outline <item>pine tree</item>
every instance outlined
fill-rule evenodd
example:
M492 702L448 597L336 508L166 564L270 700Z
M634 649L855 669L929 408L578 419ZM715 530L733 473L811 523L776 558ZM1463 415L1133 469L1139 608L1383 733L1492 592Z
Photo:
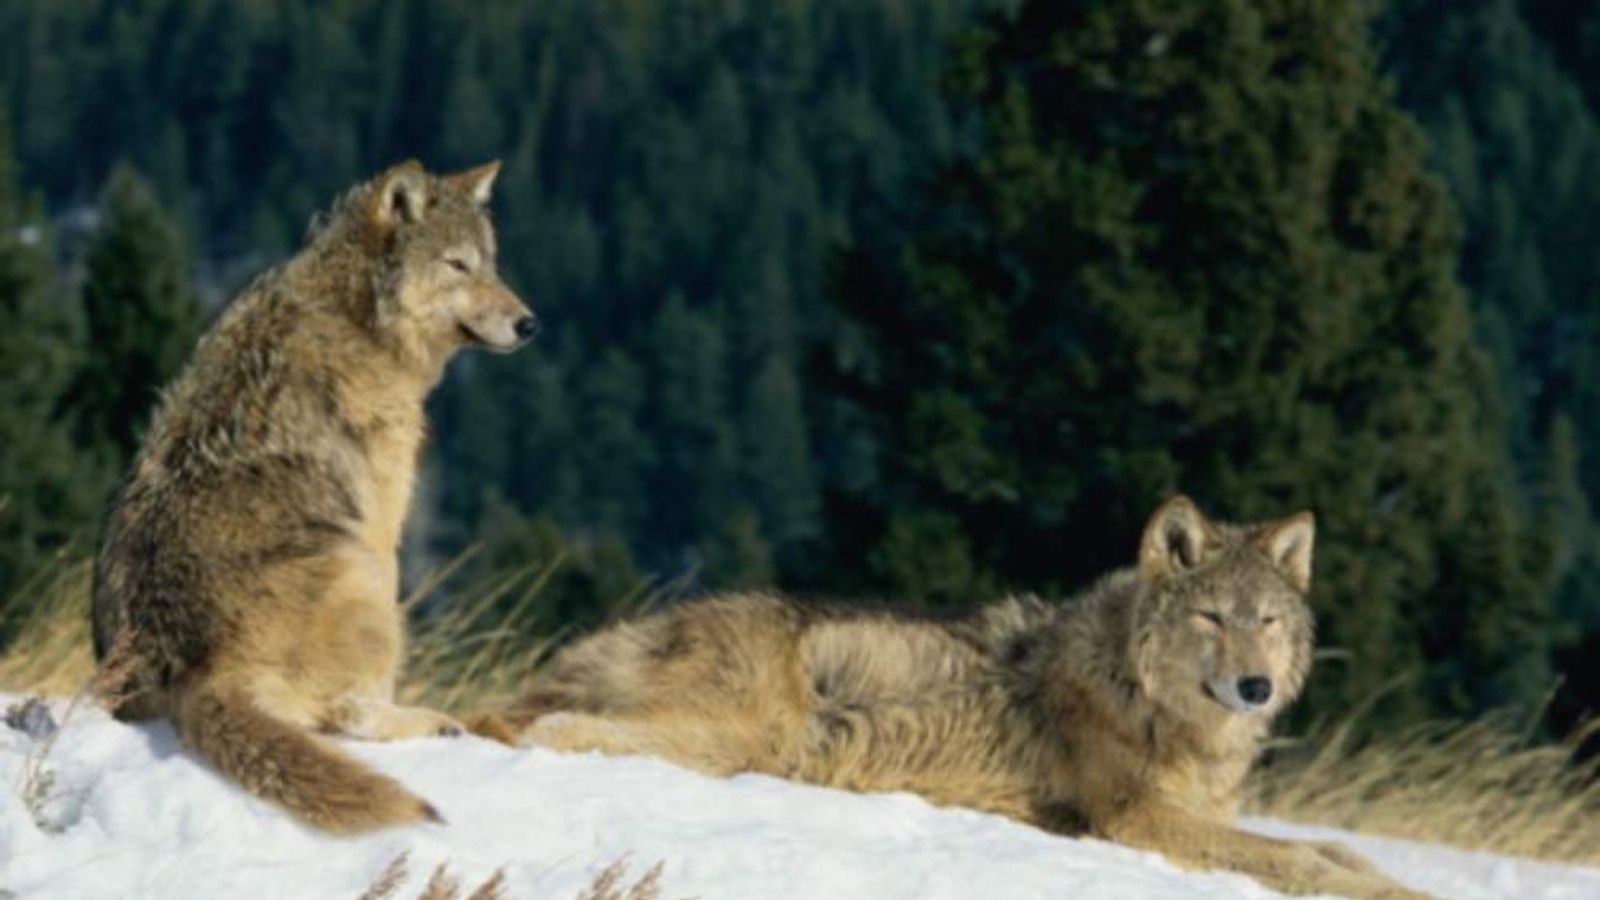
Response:
M82 296L87 328L88 351L73 390L72 404L80 440L103 448L107 460L120 470L136 451L144 424L163 386L176 375L190 352L200 326L200 307L188 283L180 238L143 180L132 169L120 168L110 177L101 199L99 228L86 251L87 277Z
M414 155L440 168L502 156L496 220L503 272L550 326L535 348L505 359L461 361L436 397L439 554L449 556L471 541L491 495L574 533L617 528L645 568L671 572L696 551L741 563L700 568L753 573L774 562L785 579L816 527L808 420L789 398L803 399L800 344L825 314L824 262L833 245L857 230L879 233L910 195L908 188L952 139L934 81L949 31L974 0L681 5L562 3L473 5L454 0L381 4L290 1L268 4L169 3L120 5L109 19L103 4L0 4L0 95L15 101L28 180L63 208L124 158L155 182L159 197L185 197L196 271L218 295L297 248L308 215L353 180ZM657 315L674 290L716 345L716 397L692 429L657 401L686 372L655 350ZM662 439L661 427L675 439L718 432L697 457ZM770 424L785 445L755 439Z
M7 118L0 110L0 603L11 602L16 589L57 551L89 529L110 480L75 449L67 426L55 415L82 355L69 305L63 302L52 270L50 233L39 204L20 195Z
M648 585L638 573L625 544L612 532L580 532L560 528L546 516L525 517L500 499L490 497L476 530L485 540L474 570L491 581L486 589L505 593L498 603L509 610L523 601L521 591L506 592L506 573L526 572L537 591L531 613L519 623L542 630L591 628L622 612Z
M736 445L726 408L728 393L725 377L726 346L713 315L689 307L680 293L669 296L657 315L651 343L657 375L651 407L651 423L659 453L652 494L658 504L649 513L649 525L663 546L691 547L697 538L718 533L733 510L732 481Z
M440 146L445 158L459 165L475 164L493 155L504 142L504 126L498 105L484 80L478 73L478 49L473 42L465 41L457 51L454 70L443 106L443 120L440 127Z
M1592 212L1600 202L1600 140L1592 62L1585 52L1585 17L1560 4L1509 0L1460 5L1401 0L1388 5L1378 24L1388 67L1397 78L1399 102L1415 114L1436 144L1436 165L1461 209L1465 240L1459 270L1477 317L1477 332L1502 370L1508 429L1517 465L1516 479L1528 492L1545 531L1531 541L1555 566L1557 619L1543 635L1520 632L1503 652L1536 661L1551 642L1582 645L1582 629L1600 627L1585 612L1600 594L1595 551L1600 535L1587 512L1600 496L1600 276L1593 260L1600 224ZM1583 674L1563 668L1563 695L1582 690ZM1517 680L1549 677L1534 666ZM1552 460L1568 474L1552 476Z
M741 430L744 445L742 455L748 488L765 526L762 531L782 546L793 546L817 537L819 529L819 501L807 444L807 428L803 415L800 387L789 360L773 355L762 365L749 386Z
M587 371L578 395L584 447L577 463L583 475L582 517L577 521L627 534L639 533L650 513L639 502L656 458L655 444L639 423L648 394L642 370L632 357L615 348L602 354L596 365Z
M1321 667L1314 709L1346 708L1398 675L1421 672L1396 708L1462 709L1480 702L1533 700L1510 648L1540 626L1548 593L1539 554L1523 543L1491 365L1472 343L1472 324L1454 276L1459 228L1439 187L1426 173L1420 133L1392 105L1376 72L1361 4L1342 0L1288 4L1035 3L992 14L962 41L951 97L981 139L942 179L926 228L896 262L857 253L842 269L840 299L869 354L835 359L830 376L875 430L880 480L832 505L877 530L873 553L842 547L841 565L866 558L870 576L933 602L969 602L994 572L1007 587L1070 589L1129 558L1145 514L1167 493L1184 489L1220 515L1250 520L1311 506L1319 515L1317 602L1324 646L1347 652L1350 665Z

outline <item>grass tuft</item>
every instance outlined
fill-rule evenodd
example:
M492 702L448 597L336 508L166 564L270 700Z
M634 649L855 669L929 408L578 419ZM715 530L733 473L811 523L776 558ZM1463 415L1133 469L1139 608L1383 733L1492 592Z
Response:
M625 860L619 858L596 875L595 879L577 896L576 900L660 900L660 880L664 867L664 862L657 862L640 878L631 884L625 884L628 868Z
M357 900L392 900L409 876L409 852L401 852L375 878Z
M625 883L628 870L626 859L619 859L602 869L589 884L578 893L575 900L660 900L660 880L665 864L659 862L633 883ZM506 881L503 871L497 871L469 894L464 896L461 880L451 873L447 863L440 863L432 872L416 900L506 900ZM395 900L410 877L410 853L401 853L378 874L357 900Z
M447 863L440 863L432 872L416 900L506 900L504 871L496 871L492 876L463 898L463 887L461 881L449 871ZM403 852L390 862L364 891L357 900L394 900L410 876L410 860L408 852Z
M1505 854L1600 865L1600 757L1580 760L1579 748L1600 736L1600 720L1591 720L1557 744L1531 740L1509 713L1498 713L1468 722L1425 722L1393 733L1358 739L1355 719L1298 743L1255 774L1251 811L1260 815Z
M89 602L92 568L88 559L51 567L24 583L10 598L0 598L0 634L12 634L0 656L0 691L56 697L73 696L87 682L95 668L90 637Z

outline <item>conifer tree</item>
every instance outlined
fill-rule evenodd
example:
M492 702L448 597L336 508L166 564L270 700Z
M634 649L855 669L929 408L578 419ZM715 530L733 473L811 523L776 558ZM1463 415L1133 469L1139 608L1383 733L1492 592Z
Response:
M725 343L714 317L703 311L690 308L680 293L669 296L657 315L651 342L657 375L651 407L651 423L660 456L653 493L660 505L649 511L650 526L662 537L712 535L724 525L733 509L732 483L735 437L726 409L728 391L725 379Z
M7 117L0 110L0 603L11 601L17 588L58 550L88 529L99 507L107 481L104 474L76 451L69 430L56 414L81 357L70 305L64 302L52 270L50 233L39 204L20 194Z
M177 230L159 207L148 185L132 169L120 168L111 175L101 200L99 228L87 251L87 279L83 291L87 344L84 362L74 387L72 401L81 440L104 448L107 461L120 470L132 456L160 390L181 369L200 329L200 307L187 279L183 250Z
M1253 520L1309 506L1319 514L1316 599L1324 647L1340 650L1349 663L1322 665L1312 704L1320 711L1346 707L1397 676L1415 675L1395 708L1461 710L1478 703L1528 701L1533 681L1514 651L1539 633L1549 586L1514 493L1491 366L1473 344L1471 322L1455 277L1459 226L1438 184L1426 173L1420 132L1394 108L1373 63L1362 4L1345 0L1284 4L1235 0L1179 5L1111 0L1066 4L1035 0L993 14L964 38L950 89L980 140L941 180L926 228L888 265L860 253L842 267L840 302L871 353L834 360L832 376L877 434L879 482L836 499L833 507L877 523L873 553L842 547L841 566L865 559L869 576L937 602L970 602L993 572L1006 587L1070 589L1129 559L1144 517L1165 494L1182 489L1222 516Z

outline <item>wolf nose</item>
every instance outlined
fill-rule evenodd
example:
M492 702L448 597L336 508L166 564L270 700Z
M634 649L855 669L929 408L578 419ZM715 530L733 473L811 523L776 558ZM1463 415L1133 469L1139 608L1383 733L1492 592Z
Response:
M536 316L530 314L517 320L513 326L516 337L520 340L528 340L539 332L540 325Z
M1238 692L1241 699L1252 705L1262 705L1270 699L1272 692L1272 684L1268 678L1259 676L1248 676L1240 679L1238 683Z

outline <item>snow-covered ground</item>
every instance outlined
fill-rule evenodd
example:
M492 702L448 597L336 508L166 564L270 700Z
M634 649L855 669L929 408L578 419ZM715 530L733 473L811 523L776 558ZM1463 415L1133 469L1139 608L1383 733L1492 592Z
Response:
M663 860L663 897L732 898L1181 898L1241 898L1277 896L1240 875L1181 873L1156 856L1100 841L1062 839L994 816L959 810L939 810L910 795L855 795L753 776L714 780L647 758L610 758L513 749L473 738L346 746L432 801L449 821L357 838L332 838L314 832L235 789L181 751L166 724L127 727L92 709L74 713L47 757L55 779L39 821L22 798L21 775L35 739L0 725L0 898L332 898L355 900L396 855L409 850L413 877L399 897L415 897L433 866L444 861L470 887L503 867L510 897L570 900L608 863L627 856L635 876ZM1538 863L1268 822L1250 825L1276 834L1345 838L1403 881L1439 896L1461 898L1600 898L1600 870Z

